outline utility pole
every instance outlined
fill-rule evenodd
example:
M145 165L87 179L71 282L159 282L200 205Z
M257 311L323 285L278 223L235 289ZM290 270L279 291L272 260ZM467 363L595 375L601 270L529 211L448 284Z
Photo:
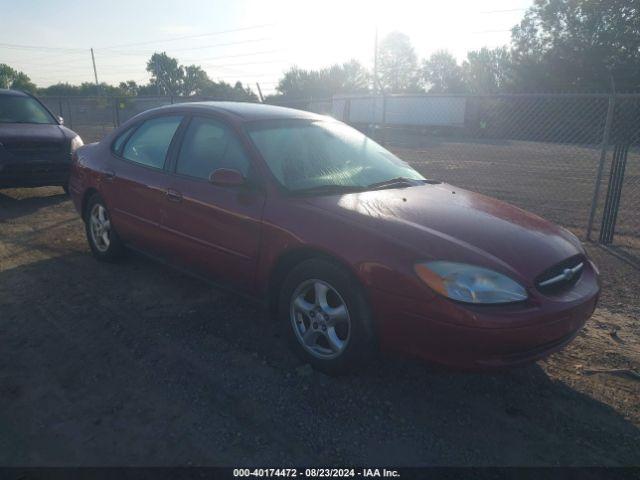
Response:
M260 86L258 82L256 82L257 89L259 94L259 96L261 103L264 103L264 99Z
M375 30L374 43L374 59L373 80L373 90L374 96L378 91L378 29L377 26Z
M95 61L94 51L92 47L91 50L91 55L93 67L94 74L97 92L98 96L100 93L100 88L97 73Z

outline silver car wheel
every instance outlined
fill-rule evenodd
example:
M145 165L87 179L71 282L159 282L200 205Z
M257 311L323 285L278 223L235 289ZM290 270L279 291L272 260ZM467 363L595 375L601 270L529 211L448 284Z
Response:
M104 253L108 250L111 243L111 225L107 211L102 204L97 203L92 208L89 219L91 236L94 245L99 252Z
M315 357L324 360L336 358L343 353L347 346L351 335L351 320L346 303L338 291L325 281L312 279L302 283L295 289L290 302L290 319L297 339L305 350Z

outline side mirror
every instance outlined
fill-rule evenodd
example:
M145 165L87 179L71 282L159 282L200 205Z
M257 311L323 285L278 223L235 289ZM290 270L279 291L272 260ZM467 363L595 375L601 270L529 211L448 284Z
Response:
M64 125L64 118L62 116L58 116L57 118L60 125Z
M222 186L240 186L245 184L246 180L242 174L242 173L234 169L221 168L216 170L210 175L209 179L212 184Z

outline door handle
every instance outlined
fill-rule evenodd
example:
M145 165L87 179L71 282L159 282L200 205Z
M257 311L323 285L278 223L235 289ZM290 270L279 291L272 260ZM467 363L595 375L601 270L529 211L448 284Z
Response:
M181 193L174 190L169 189L165 191L165 195L168 200L174 202L181 202L183 197Z
M116 176L114 171L105 171L104 174L104 179L107 181L112 181L115 179L115 175Z

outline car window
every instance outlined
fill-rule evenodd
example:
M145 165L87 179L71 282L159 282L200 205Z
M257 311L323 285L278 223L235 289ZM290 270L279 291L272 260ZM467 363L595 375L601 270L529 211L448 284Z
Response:
M162 169L164 165L168 150L174 135L182 119L182 116L167 116L149 120L143 123L128 140L121 155L128 160L155 168Z
M208 179L213 171L220 168L234 169L240 171L245 177L248 173L250 162L246 155L238 138L232 130L220 122L206 118L194 117L186 131L177 161L176 172L181 174L204 179Z
M325 121L286 120L264 123L260 122L247 126L249 135L276 178L287 190L298 191L325 186L336 186L361 188L400 177L416 180L424 180L423 176L402 160L358 131L339 122Z
M57 123L50 113L35 99L30 97L14 95L2 95L0 98L0 123L51 124Z
M113 151L117 153L121 150L122 146L131 132L135 127L130 127L118 136L116 140L113 144Z

